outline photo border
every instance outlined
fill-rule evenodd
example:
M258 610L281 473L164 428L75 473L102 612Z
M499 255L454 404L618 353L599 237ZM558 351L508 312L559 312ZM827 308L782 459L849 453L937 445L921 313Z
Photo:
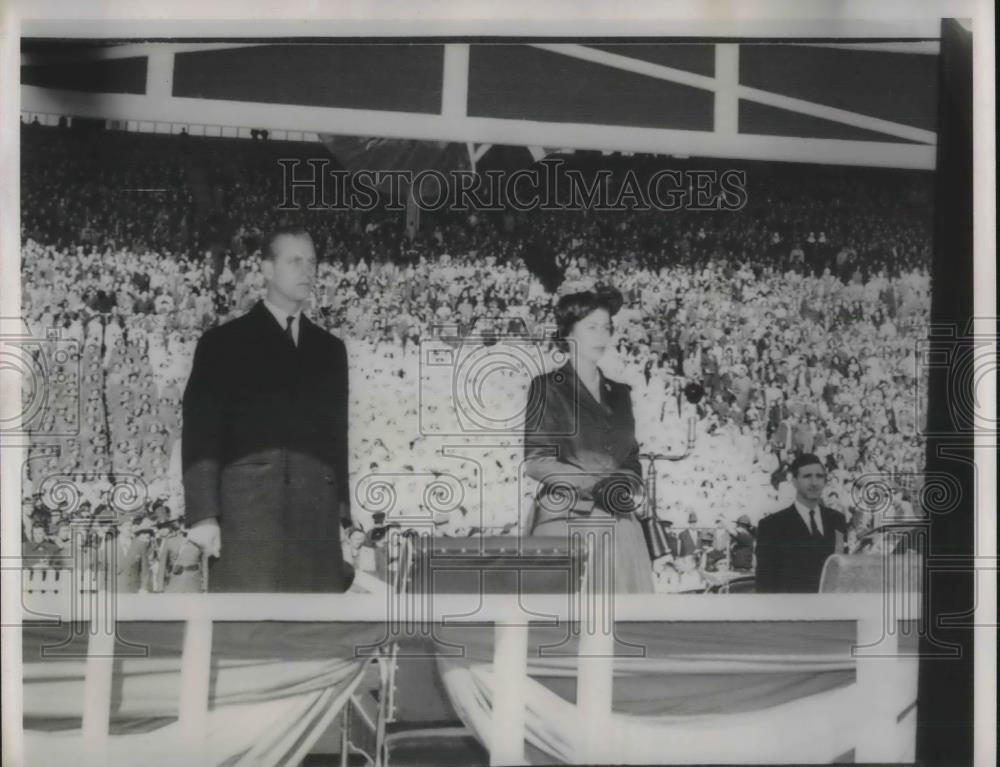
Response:
M359 3L340 9L308 3L222 3L210 6L186 0L166 7L159 3L7 2L1 10L0 70L3 74L0 157L6 178L19 178L18 102L19 39L22 35L77 38L100 37L274 36L429 37L470 36L475 39L490 37L646 37L659 28L678 37L875 37L884 39L937 37L941 15L973 18L974 96L974 169L975 299L970 311L976 334L995 334L995 201L994 34L992 6L981 2L884 3L880 4L761 2L740 4L740 19L725 18L734 5L684 2L669 6L637 1L612 8L604 3L508 1L501 12L484 3L425 2L418 5L395 2L364 5L365 18L358 16ZM975 615L975 763L995 763L996 582L995 577L981 579ZM0 317L17 317L20 308L19 185L12 183L0 190L0 252L4 253L0 286ZM977 522L974 555L981 558L996 557L996 442L990 435L975 434ZM20 722L20 632L3 628L4 763L19 764L23 746ZM24 444L2 441L3 559L19 559L20 523L20 468ZM3 570L4 626L12 612L19 613L20 583L15 571ZM985 384L986 408L995 423L995 380ZM4 378L1 396L20 399L19 387ZM921 700L923 711L934 702Z

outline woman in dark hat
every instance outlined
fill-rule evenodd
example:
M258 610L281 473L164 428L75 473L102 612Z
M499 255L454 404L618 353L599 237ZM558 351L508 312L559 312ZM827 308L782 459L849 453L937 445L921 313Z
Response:
M560 368L531 380L525 420L525 463L527 475L541 483L526 529L539 536L565 536L576 524L589 520L614 525L614 590L621 593L652 593L653 587L651 564L642 530L635 513L642 500L642 474L629 386L606 378L597 365L612 341L612 318L622 306L622 296L616 289L575 293L561 298L556 308L559 342L570 359ZM589 570L599 584L605 581L594 562Z

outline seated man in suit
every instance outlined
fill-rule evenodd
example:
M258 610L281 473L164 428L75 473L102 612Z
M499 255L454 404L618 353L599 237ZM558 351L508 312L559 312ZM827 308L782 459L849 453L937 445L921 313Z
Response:
M756 587L757 593L817 593L823 566L827 558L836 551L837 532L846 534L846 524L842 514L820 505L820 501L826 482L826 471L820 459L812 454L802 454L791 464L790 472L796 495L792 505L762 519L758 528Z

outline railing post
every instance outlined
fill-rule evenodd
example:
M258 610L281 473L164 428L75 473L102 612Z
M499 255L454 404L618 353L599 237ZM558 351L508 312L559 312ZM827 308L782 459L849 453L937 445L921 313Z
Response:
M579 745L580 751L576 762L583 764L607 763L614 759L611 736L611 727L614 662L614 619L599 619L609 615L612 595L603 589L594 594L597 620L581 622L580 640L578 657L577 704L581 726Z
M879 762L888 763L898 761L897 744L894 731L898 724L896 720L901 661L898 655L898 633L893 615L891 625L887 625L886 617L882 611L875 615L869 615L858 621L857 646L853 649L856 660L856 680L859 723L855 757L857 762Z
M525 764L524 747L526 724L527 659L529 627L523 618L520 623L498 621L495 626L495 640L493 664L493 701L492 724L489 742L490 766Z
M203 755L207 746L207 729L213 626L210 616L200 614L190 618L186 623L181 663L179 707L179 728L186 750L194 759L193 763L201 763L198 757Z
M91 765L107 764L113 666L114 660L114 630L108 631L100 615L93 615L91 619L85 676L82 728L82 734L86 762Z

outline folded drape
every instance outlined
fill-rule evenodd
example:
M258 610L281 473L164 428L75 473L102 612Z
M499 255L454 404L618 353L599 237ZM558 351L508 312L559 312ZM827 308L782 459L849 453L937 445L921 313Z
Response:
M602 727L602 738L619 763L822 763L841 759L857 745L859 701L852 647L856 637L853 622L743 623L617 623L612 710ZM526 755L533 763L580 763L588 760L580 748L580 714L576 706L577 640L562 627L533 628L529 632ZM447 695L458 714L485 746L491 742L493 686L492 630L457 626L439 633L440 640L463 646L464 652L437 658ZM913 753L917 662L915 658L890 661L899 665L898 687L884 691L901 714L895 729L889 733L903 762Z
M119 656L113 667L108 765L163 766L185 763L219 767L266 766L299 762L349 699L364 676L370 657L355 650L376 645L384 630L379 624L218 624L214 633L205 751L193 754L183 750L188 746L177 721L181 684L182 629L173 624L120 624ZM36 765L70 763L82 750L81 716L84 698L85 659L66 654L85 645L84 639L59 647L56 629L26 629L24 633L24 721L27 764ZM147 657L128 656L144 646ZM64 657L49 657L57 647Z

